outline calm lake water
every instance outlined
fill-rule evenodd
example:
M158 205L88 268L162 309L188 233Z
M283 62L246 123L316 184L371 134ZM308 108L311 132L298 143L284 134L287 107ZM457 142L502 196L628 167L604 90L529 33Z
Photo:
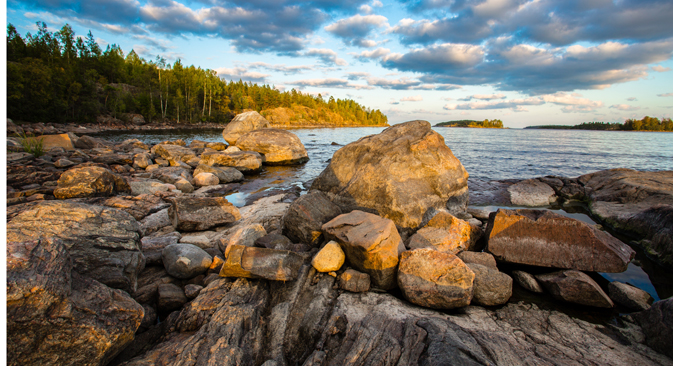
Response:
M652 171L673 170L673 133L600 131L502 129L439 128L433 128L442 135L454 154L462 163L470 175L470 179L494 180L509 179L523 179L551 175L574 177L600 170L615 168L627 168ZM362 137L380 132L385 128L364 127L360 128L318 129L292 129L307 149L310 160L304 165L292 167L268 167L259 174L248 177L237 193L227 197L237 206L242 206L250 194L272 189L285 189L296 185L305 190L304 184L314 179L324 170L332 156L339 148ZM661 271L639 252L636 263L632 263L626 272L619 274L601 274L605 279L628 282L647 291L657 299L673 295L673 287L670 275ZM182 139L189 143L194 139L212 142L224 142L220 130L206 130L151 131L139 133L117 132L96 135L112 141L122 141L133 137L149 144L154 144L167 140ZM591 222L587 215L564 213L581 220Z

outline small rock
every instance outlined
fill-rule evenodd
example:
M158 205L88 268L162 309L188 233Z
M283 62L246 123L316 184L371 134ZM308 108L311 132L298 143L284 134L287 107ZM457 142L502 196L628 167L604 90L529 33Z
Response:
M184 179L180 179L174 183L177 189L184 193L191 193L195 190L194 189L193 185L188 181Z
M512 285L513 281L511 277L493 268L484 266L476 263L468 263L467 266L474 272L475 276L473 287L473 292L472 303L485 306L492 306L501 305L507 302L512 295Z
M338 243L334 241L330 241L316 254L311 263L318 272L330 272L339 270L345 261L345 255Z
M653 297L647 292L631 285L615 281L608 284L608 289L609 297L615 302L633 311L641 311L649 309L654 301Z
M203 172L199 173L194 176L194 181L195 185L200 187L203 186L209 186L218 185L220 182L218 177L211 173L207 173Z
M193 284L189 284L184 287L184 292L187 298L190 299L196 298L199 294L203 288L203 286Z
M532 292L537 293L543 293L544 291L533 275L523 271L516 270L512 271L512 275L519 285L525 289Z
M290 281L295 280L304 261L303 257L296 253L289 251L232 245L228 256L219 274L222 277L262 278L270 280L283 281Z
M497 265L494 257L490 253L482 252L464 251L457 254L458 257L466 264L470 263L474 263L482 265L491 268L497 269Z
M610 298L604 292L596 282L584 273L576 270L564 270L551 273L534 276L554 298L583 305L605 308L612 308L614 305Z
M215 273L219 273L223 264L224 264L224 260L218 256L215 256L214 255L213 260L209 268L209 271L211 271Z
M212 257L202 249L191 244L171 244L163 249L162 254L162 258L165 269L173 277L184 279L188 279L206 272L212 263Z
M58 168L64 168L75 165L75 163L67 159L63 158L61 158L54 163L54 166Z
M331 220L342 213L341 209L335 204L331 202L324 193L317 191L313 191L301 196L290 205L282 220L283 234L295 242L300 243L304 243L316 247L322 242L322 233L321 228L323 224Z
M172 311L180 309L184 304L188 302L188 299L185 295L183 289L176 285L171 283L166 284L162 284L158 285L158 311L163 314L168 313Z
M549 206L552 203L556 202L557 198L554 190L548 185L535 179L529 179L517 183L509 187L510 199L513 205L531 207Z
M220 249L227 259L227 257L231 246L236 245L251 247L255 245L255 241L265 236L266 232L263 226L259 224L252 224L250 225L238 225L229 230L224 233L224 237L220 239L218 244Z
M181 239L180 238L180 243L183 243L195 245L203 249L209 248L213 246L212 239L211 239L216 233L211 231L207 231L205 232L200 232L187 234L183 235Z
M344 290L352 292L365 292L369 291L370 287L370 277L368 274L357 271L353 269L346 269L338 278L339 287Z

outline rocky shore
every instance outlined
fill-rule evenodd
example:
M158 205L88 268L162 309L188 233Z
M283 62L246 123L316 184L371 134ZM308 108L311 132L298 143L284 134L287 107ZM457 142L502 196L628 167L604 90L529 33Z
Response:
M597 227L537 207L584 202L603 224L628 235L663 265L672 265L673 174L617 170L603 171L576 178L547 177L517 182L469 182L465 168L426 121L411 121L341 147L307 192L288 192L262 197L245 206L236 208L225 197L268 165L301 164L310 158L298 138L288 131L273 129L262 116L251 111L237 116L223 131L224 143L168 141L150 147L135 139L115 144L71 130L45 139L46 154L39 157L23 152L7 153L7 312L8 364L13 365L391 365L673 365L673 297L656 302L647 292L625 283L598 281L597 272L624 272L636 253L630 246ZM611 322L595 322L548 306L546 302L519 301L523 292L588 312L615 311ZM524 206L532 208L490 211L467 207L471 205Z

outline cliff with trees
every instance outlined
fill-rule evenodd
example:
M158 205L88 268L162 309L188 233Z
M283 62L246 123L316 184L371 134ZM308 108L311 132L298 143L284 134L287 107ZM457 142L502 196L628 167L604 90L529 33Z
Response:
M7 28L7 95L8 117L18 120L34 122L94 122L99 115L109 115L120 119L128 113L140 113L148 123L170 121L188 124L205 122L228 123L236 114L246 110L255 110L266 116L274 125L285 126L387 126L387 117L379 110L371 110L354 101L330 98L326 100L320 95L314 96L293 90L282 92L269 85L260 85L238 81L225 81L213 70L183 65L179 59L171 65L165 59L145 60L132 50L126 55L115 43L102 50L90 31L86 37L77 37L69 24L52 34L43 22L37 22L38 30L35 35L28 33L22 38L11 23Z

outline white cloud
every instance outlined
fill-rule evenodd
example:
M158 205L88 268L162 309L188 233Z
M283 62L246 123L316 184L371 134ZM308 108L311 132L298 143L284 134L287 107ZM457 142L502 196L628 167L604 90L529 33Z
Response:
M664 94L657 94L657 96L662 97L669 97L673 96L673 93L666 93Z
M626 104L614 104L616 105L612 105L608 108L615 109L622 111L633 111L638 110L641 108L640 107L628 105Z
M345 66L349 64L343 59L338 58L338 54L334 51L330 49L322 49L310 49L304 53L304 56L313 56L317 57L322 60L326 64L332 64L340 66Z
M666 72L671 71L671 68L669 67L664 67L660 65L654 65L656 66L652 66L651 69L656 72Z
M418 96L414 96L404 97L399 100L401 101L406 101L413 102L422 101L423 99L421 95L416 95Z

